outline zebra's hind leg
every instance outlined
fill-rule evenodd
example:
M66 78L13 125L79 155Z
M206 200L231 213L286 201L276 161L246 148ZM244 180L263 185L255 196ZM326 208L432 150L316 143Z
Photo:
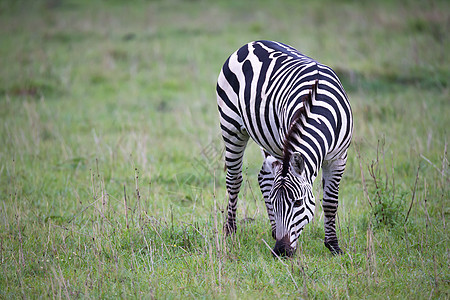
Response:
M272 164L277 160L274 157L269 155L266 151L261 148L264 157L264 161L262 165L261 169L258 175L258 181L265 203L272 230L272 236L275 240L275 217L273 211L273 206L270 200L270 193L273 185L274 177L273 172L273 168Z
M240 134L230 135L223 132L223 135L225 143L226 184L229 200L227 207L227 219L224 225L224 231L226 235L230 235L236 232L237 227L236 224L236 215L238 196L242 181L242 165L243 155L249 138L248 135Z
M340 182L346 165L347 153L345 153L339 158L329 162L325 162L322 168L323 197L322 204L324 215L324 220L325 236L324 243L327 248L335 255L344 253L339 246L336 231L336 216L338 205L338 195Z

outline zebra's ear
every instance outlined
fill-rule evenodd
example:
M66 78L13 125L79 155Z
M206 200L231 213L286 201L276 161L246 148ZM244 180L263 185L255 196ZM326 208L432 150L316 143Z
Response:
M264 162L265 168L266 170L271 172L274 176L275 175L277 171L281 166L282 165L280 161L279 161L274 157L270 155L269 155L265 158Z
M303 156L298 152L294 152L293 154L292 152L291 162L291 166L296 175L302 175L305 169L305 164Z

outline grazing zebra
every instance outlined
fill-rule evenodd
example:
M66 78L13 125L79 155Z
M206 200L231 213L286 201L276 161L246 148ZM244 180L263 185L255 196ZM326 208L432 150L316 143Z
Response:
M315 208L315 198L311 188L320 168L322 169L324 223L325 227L325 245L334 254L341 253L336 235L335 220L338 203L338 194L339 184L345 168L348 150L352 136L353 123L351 109L345 92L336 74L328 67L300 53L292 47L281 43L270 41L256 41L243 46L230 56L223 66L219 76L216 89L222 134L225 145L226 185L229 198L227 209L227 220L223 229L227 235L236 232L236 215L237 199L242 181L242 163L244 151L250 137L261 147L265 158L258 178L272 228L272 235L277 240L273 250L276 255L292 256L296 250L298 237L305 225L312 220Z

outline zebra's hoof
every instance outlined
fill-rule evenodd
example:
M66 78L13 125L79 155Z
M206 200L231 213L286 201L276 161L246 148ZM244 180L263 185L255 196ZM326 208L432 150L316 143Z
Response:
M325 241L324 243L325 245L330 251L333 255L339 255L343 254L343 252L338 245L338 241L336 240L332 241L328 241L330 242Z
M226 236L229 236L235 233L237 229L236 224L231 224L227 222L225 222L224 227L223 229Z

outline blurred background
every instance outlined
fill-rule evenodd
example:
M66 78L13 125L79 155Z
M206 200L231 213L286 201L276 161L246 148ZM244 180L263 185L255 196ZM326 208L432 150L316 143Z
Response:
M186 243L183 232L210 232L213 211L222 223L221 212L227 204L222 157L223 145L220 135L215 90L216 79L226 58L246 42L262 39L280 41L333 68L340 78L351 102L355 121L355 134L341 191L343 200L340 215L342 226L355 231L355 240L349 238L343 245L360 253L366 253L371 222L380 222L380 212L387 207L395 207L386 217L403 235L406 212L417 188L417 194L409 222L417 222L406 245L422 245L428 224L437 230L429 245L446 245L445 218L448 214L448 153L450 102L449 94L450 62L449 56L450 6L449 1L308 1L224 1L182 0L150 1L1 0L0 6L0 170L2 263L4 275L0 281L0 296L15 297L32 292L56 296L115 296L118 290L105 275L109 270L128 283L122 288L137 297L136 286L129 282L142 282L140 289L164 297L179 274L205 274L203 280L186 277L186 282L198 280L193 289L175 290L173 296L185 295L183 291L197 291L212 285L215 295L230 296L222 288L244 292L270 287L267 295L297 295L288 276L281 282L255 285L233 276L233 266L214 251L191 249L212 260L193 272L192 267L202 263L187 263L187 268L167 262L184 251L169 245ZM428 296L443 290L438 284L440 277L448 290L448 250L438 247L443 252L421 253L415 271L429 264L428 271L404 274L405 282L395 285L381 270L392 257L402 256L405 240L397 235L389 236L390 228L381 242L393 239L393 250L378 261L380 281L374 280L372 293L384 283L385 293ZM257 220L247 235L241 233L242 245L248 243L249 252L242 253L241 244L230 257L245 260L256 247L261 257L268 256L260 235L269 241L269 227L256 179L262 160L258 148L251 142L246 154L244 168L245 177L238 214L242 220ZM353 290L342 283L337 287L321 278L337 280L324 269L308 276L319 278L305 283L306 295L330 297L361 296L357 279ZM135 258L131 240L143 250L154 230L163 238L150 239L149 243L162 251L155 257L149 291L141 274L127 273L129 269L144 271L147 253ZM318 253L314 260L321 261L323 228L319 203L316 212L318 221L306 229L301 244L307 254ZM144 213L161 222L157 227L146 226L146 236L137 225L126 231L129 219L139 221ZM366 261L350 258L345 271L358 277ZM272 262L258 261L257 273L276 269L281 273L285 272ZM82 284L92 277L105 284L88 288ZM207 224L196 231L184 226L185 222ZM383 182L385 197L380 197L376 177ZM161 270L173 270L169 276L157 275L159 261ZM98 252L87 251L106 244L111 245ZM381 202L378 209L369 204L369 200ZM107 258L117 258L117 252L123 255L115 264ZM206 249L202 238L199 234L197 243ZM64 244L69 235L77 242ZM375 165L375 180L368 171ZM221 266L231 272L227 280ZM322 262L325 267L331 264L326 256ZM406 261L399 269L406 270L410 263ZM64 290L64 279L73 284ZM156 229L167 228L167 236ZM315 193L320 194L320 186L316 184ZM367 266L374 266L367 255ZM414 286L422 277L425 283ZM217 270L210 279L209 270ZM98 243L86 237L97 237ZM65 257L65 263L54 257ZM99 261L106 262L101 270Z

